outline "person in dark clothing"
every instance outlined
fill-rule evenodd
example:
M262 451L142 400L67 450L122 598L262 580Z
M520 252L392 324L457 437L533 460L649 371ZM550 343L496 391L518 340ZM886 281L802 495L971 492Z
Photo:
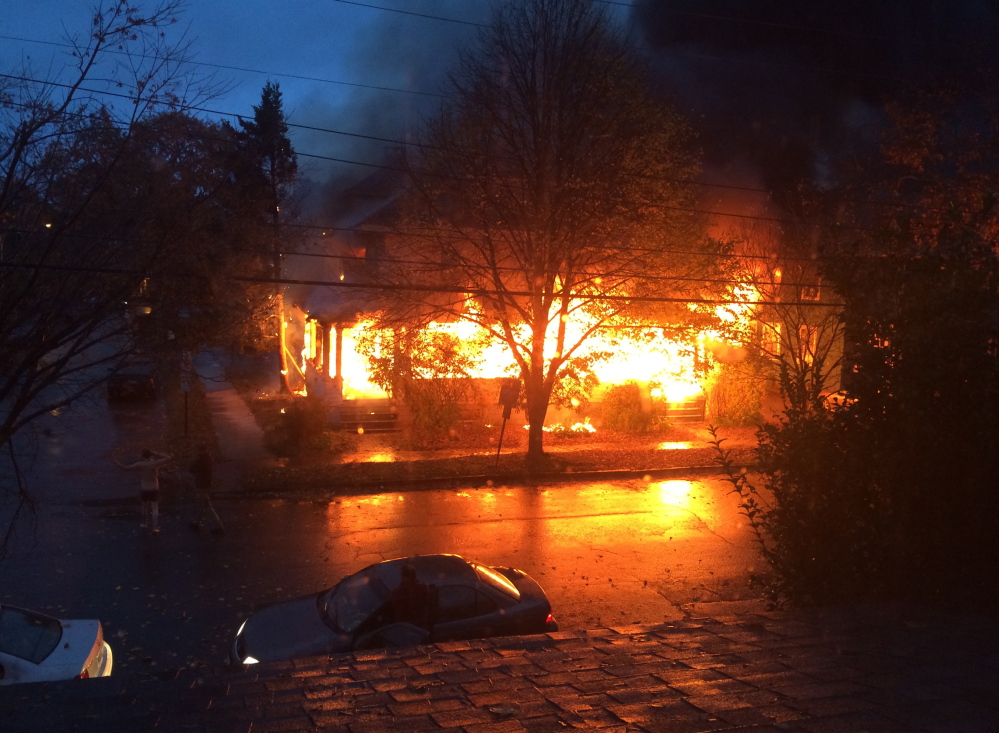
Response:
M426 629L430 628L431 602L431 593L428 585L418 580L416 570L414 566L407 564L400 568L400 584L393 591L390 598L390 607L393 621L411 623Z
M211 493L213 486L213 476L214 462L206 444L201 444L198 454L190 466L190 471L194 479L195 488L197 493L198 513L196 521L192 523L192 527L200 530L204 524L206 517L210 515L214 523L213 532L219 534L224 532L224 526L211 501Z

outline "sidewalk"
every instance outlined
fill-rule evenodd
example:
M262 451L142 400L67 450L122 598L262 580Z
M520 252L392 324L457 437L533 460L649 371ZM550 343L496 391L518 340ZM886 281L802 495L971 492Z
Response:
M264 445L264 435L243 398L226 378L224 365L215 353L205 350L192 357L194 369L205 388L205 398L212 417L217 443L221 454L216 466L218 491L225 492L238 490L244 475L259 469L272 467L276 461Z
M603 629L515 638L445 643L413 648L304 659L292 662L185 672L171 679L121 678L0 687L0 728L7 733L83 731L350 731L439 731L479 733L581 729L683 733L710 731L826 733L896 732L973 733L999 730L999 634L994 623L974 618L897 607L700 619L662 626Z

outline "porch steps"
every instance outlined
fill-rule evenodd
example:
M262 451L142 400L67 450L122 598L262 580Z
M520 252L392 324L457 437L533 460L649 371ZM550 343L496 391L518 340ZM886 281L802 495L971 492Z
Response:
M674 423L686 423L703 421L705 414L705 399L704 395L699 395L683 402L674 402L668 403L665 413L666 417Z

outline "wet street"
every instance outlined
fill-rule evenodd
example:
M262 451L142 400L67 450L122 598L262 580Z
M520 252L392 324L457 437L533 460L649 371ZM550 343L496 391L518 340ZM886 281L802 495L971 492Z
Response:
M124 501L105 506L62 504L43 507L33 542L25 537L0 569L2 600L66 617L98 617L103 622L120 670L158 669L224 661L226 645L247 613L261 604L321 590L369 563L409 554L455 552L490 564L513 565L535 576L550 595L555 614L563 629L658 622L725 608L745 608L741 601L751 597L747 579L757 561L746 527L721 481L636 482L391 493L318 503L227 499L217 506L229 530L221 537L189 528L195 505L181 500L166 505L158 536L140 531L137 507Z
M453 490L403 491L314 502L228 498L216 502L228 531L222 536L190 529L196 510L189 489L164 490L160 535L140 530L136 475L116 468L112 457L136 453L143 445L153 445L162 427L156 405L112 410L96 398L75 411L49 418L36 446L37 459L29 475L38 504L37 525L20 523L9 554L0 564L0 600L68 618L100 618L115 652L118 671L142 672L224 661L228 645L244 617L261 604L319 591L370 563L405 555L450 552L495 565L511 565L532 574L546 590L563 630L660 621L761 607L748 583L760 563L744 520L722 480L623 481Z

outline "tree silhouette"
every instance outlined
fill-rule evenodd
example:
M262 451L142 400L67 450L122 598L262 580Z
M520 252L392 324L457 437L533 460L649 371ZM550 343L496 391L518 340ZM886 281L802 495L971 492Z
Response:
M522 378L530 428L528 458L533 463L543 456L543 426L552 394L567 364L592 334L638 310L626 298L645 295L681 298L706 287L697 277L708 272L716 258L699 256L718 249L697 234L691 188L679 182L698 173L691 131L682 119L649 91L646 72L604 14L588 0L530 0L503 4L473 50L463 53L450 81L446 107L429 124L410 163L411 192L402 218L405 235L392 244L409 264L395 274L398 279L470 294L450 299L434 297L433 310L479 324L509 347L512 371ZM647 316L646 323L689 322L694 314L683 304L675 303Z
M253 119L240 119L247 153L255 162L261 174L259 203L268 217L271 230L272 274L276 281L281 277L281 260L282 224L285 218L282 208L290 199L291 190L298 172L297 157L288 138L288 126L283 107L279 84L268 81L262 91L260 104L255 106ZM278 323L278 343L280 367L280 383L282 391L289 393L287 353L285 349L285 333L286 329L283 298L283 287L276 282L274 293L274 308Z

